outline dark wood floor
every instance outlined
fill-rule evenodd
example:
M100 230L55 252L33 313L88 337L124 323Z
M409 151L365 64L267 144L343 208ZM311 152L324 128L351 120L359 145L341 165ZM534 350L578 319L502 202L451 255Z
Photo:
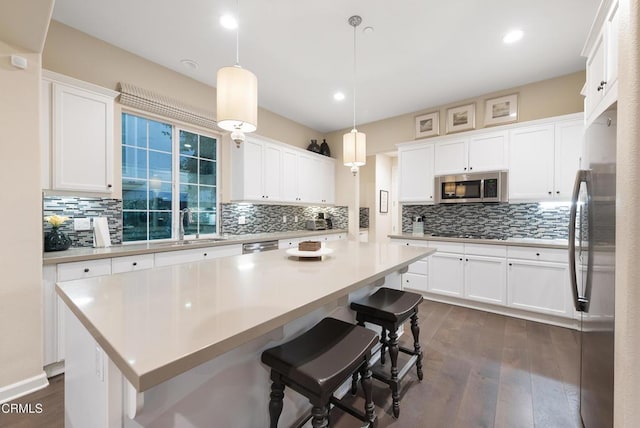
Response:
M374 380L374 399L377 404L378 427L427 428L460 428L483 427L512 428L579 428L578 403L578 335L576 331L434 302L425 301L420 308L421 342L424 352L424 381L418 382L414 369L405 379L401 394L401 415L396 421L391 415L391 402L389 390ZM17 400L21 403L43 403L44 412L39 415L9 415L0 413L0 428L64 427L64 386L63 375L50 379L50 387ZM332 426L339 428L361 427L361 422L335 409L332 413ZM404 334L401 341L406 346L412 346L409 334ZM361 397L351 399L359 407L363 401Z

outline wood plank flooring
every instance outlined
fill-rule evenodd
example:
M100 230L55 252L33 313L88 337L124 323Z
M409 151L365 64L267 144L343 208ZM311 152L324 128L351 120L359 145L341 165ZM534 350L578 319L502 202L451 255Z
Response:
M510 428L581 428L578 412L579 336L576 331L425 300L420 309L421 342L424 354L424 380L419 382L413 369L406 377L401 390L401 412L398 420L392 418L390 392L383 384L374 380L374 400L377 407L378 427L421 428L466 428L485 427ZM21 403L42 403L45 411L40 415L9 415L0 413L0 428L55 428L64 426L64 386L63 375L51 379L48 388L17 400ZM331 416L332 427L343 428L361 427L361 422L334 409ZM401 339L403 346L412 347L409 331ZM347 398L357 406L362 406L362 397Z

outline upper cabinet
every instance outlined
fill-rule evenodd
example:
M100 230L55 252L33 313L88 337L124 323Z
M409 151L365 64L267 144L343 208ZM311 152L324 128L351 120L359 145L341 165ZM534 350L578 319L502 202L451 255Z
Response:
M584 130L583 115L579 113L527 122L506 125L487 130L473 131L429 140L398 144L399 201L405 203L434 203L434 175L461 174L502 170L508 170L509 201L517 202L526 201L569 200L576 171L579 167Z
M110 194L113 188L114 120L114 99L118 93L113 91L43 70L41 98L42 109L41 132L42 162L42 189L73 191Z
M584 132L584 125L582 119L577 119L541 125L525 127L511 130L509 136L509 201L546 201L550 200L565 201L570 200L574 179L580 164L581 149Z
M434 198L434 144L418 144L416 145L408 145L398 148L399 192L399 202L433 202Z
M268 202L280 202L334 204L335 200L335 160L256 136L248 136L246 141L237 148L231 148L232 168L232 200L237 201Z
M585 97L585 116L587 125L591 124L595 119L617 101L618 53L618 41L619 23L618 11L619 5L617 0L605 0L601 4L593 26L582 53L587 58L586 65L586 81L583 93Z
M465 137L461 136L455 139L435 143L435 158L434 171L435 175L458 174L499 170L507 169L507 131L499 131Z

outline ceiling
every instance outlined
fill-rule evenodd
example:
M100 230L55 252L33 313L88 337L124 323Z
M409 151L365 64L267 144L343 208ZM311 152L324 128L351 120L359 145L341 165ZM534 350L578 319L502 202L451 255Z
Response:
M359 124L408 113L585 69L585 62L580 53L600 0L404 0L348 0L334 1L284 0L240 0L240 64L258 77L260 106L323 133L352 126L353 59L353 28L346 22L351 15L359 14L364 19L357 32L357 100L356 119ZM219 23L220 15L235 11L235 0L191 0L184 2L168 0L55 0L53 19L214 87L217 68L235 63L235 31L224 29ZM505 33L515 27L524 31L523 40L508 46L501 41ZM182 64L183 59L195 60L199 66L195 70ZM339 102L332 98L336 91L345 92L346 100ZM374 32L363 32L366 26L374 27Z

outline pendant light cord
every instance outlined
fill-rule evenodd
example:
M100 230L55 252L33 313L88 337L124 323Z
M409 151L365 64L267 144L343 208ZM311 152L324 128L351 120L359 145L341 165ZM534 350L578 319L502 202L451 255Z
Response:
M236 0L236 19L237 23L236 32L236 66L240 66L239 55L239 25L240 27L239 18L239 0Z
M357 24L354 24L353 27L353 130L357 129L356 128L356 28Z

